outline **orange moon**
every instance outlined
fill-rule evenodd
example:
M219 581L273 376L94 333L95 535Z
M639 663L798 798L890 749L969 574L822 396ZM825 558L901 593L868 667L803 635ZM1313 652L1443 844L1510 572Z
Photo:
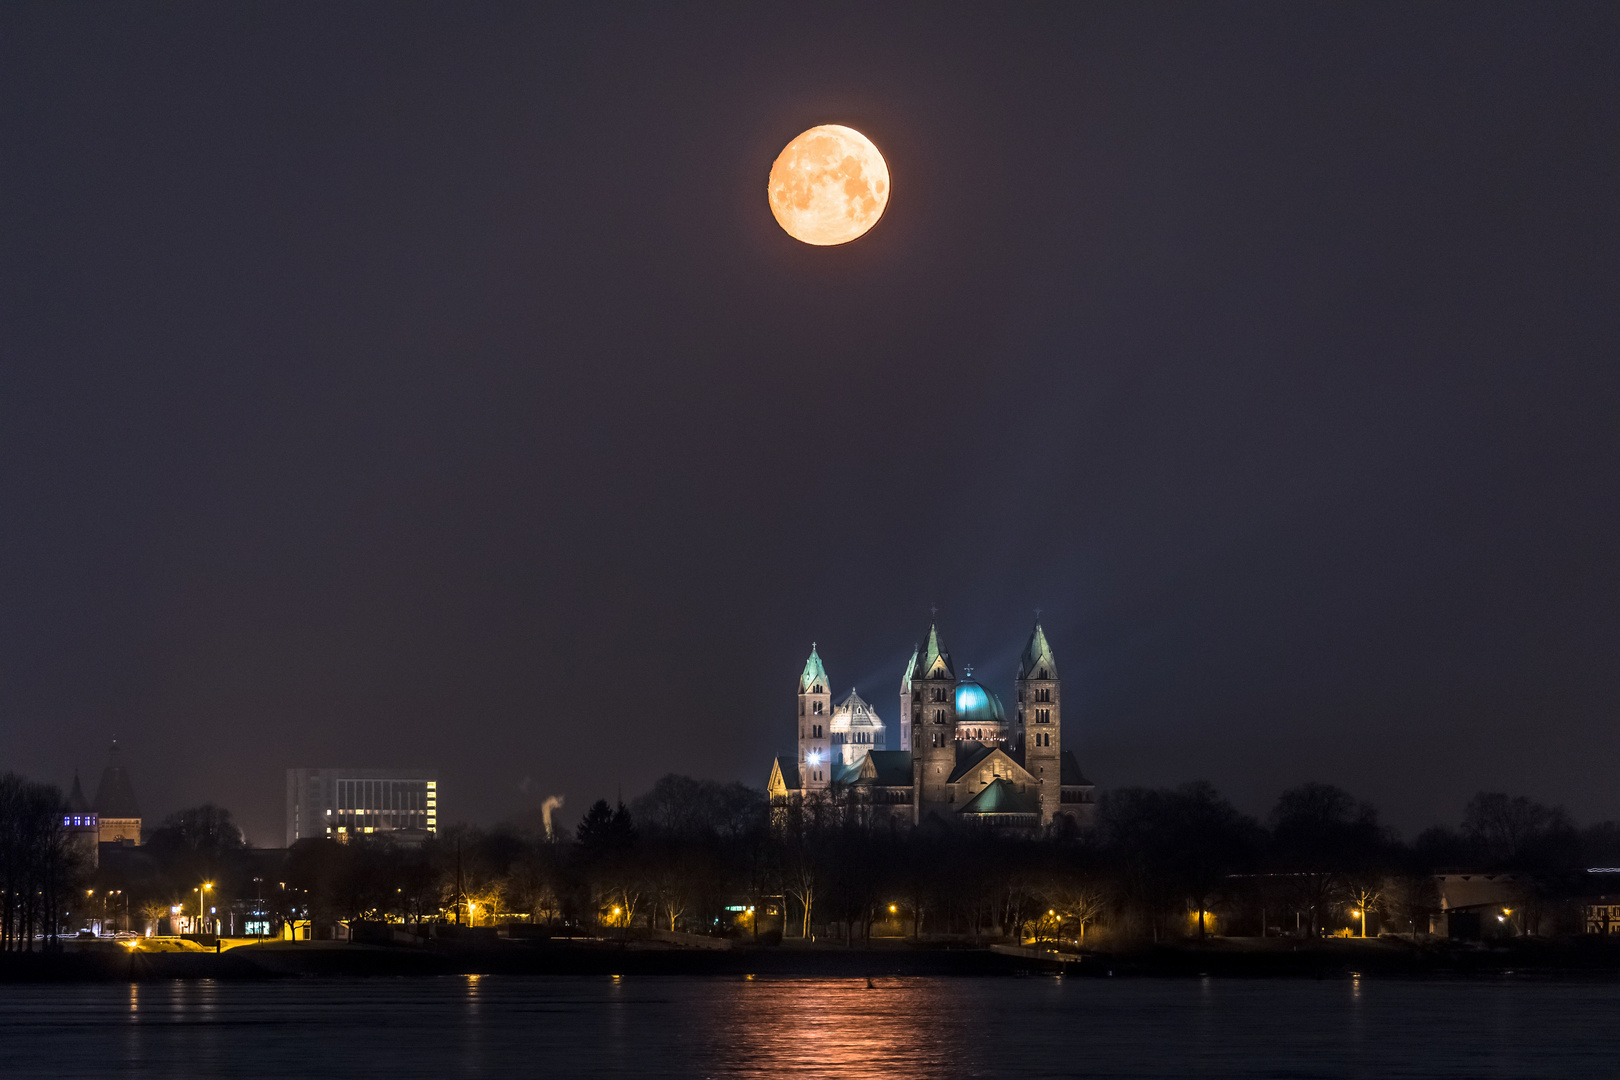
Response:
M883 214L890 194L889 174L884 159L873 144L858 131L839 125L819 125L800 134L786 146L772 165L768 183L768 196L773 216L788 234L809 245L830 246L848 243L867 233Z

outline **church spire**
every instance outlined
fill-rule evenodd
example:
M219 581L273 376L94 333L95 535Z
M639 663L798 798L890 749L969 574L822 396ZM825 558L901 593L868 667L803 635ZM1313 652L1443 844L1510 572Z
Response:
M911 677L915 679L944 677L955 679L954 669L950 655L944 648L937 630L937 625L931 624L925 643L919 651Z
M806 662L799 684L799 690L801 694L809 692L811 687L818 686L825 688L830 685L825 669L817 652L816 644L812 643L812 652Z
M1056 679L1058 675L1053 655L1038 619L1021 654L1018 678L1021 680L1030 678L1035 675L1038 669L1044 669L1045 673L1038 677Z
M72 788L68 801L69 812L76 814L88 814L91 808L82 788L79 774L77 768L75 770Z

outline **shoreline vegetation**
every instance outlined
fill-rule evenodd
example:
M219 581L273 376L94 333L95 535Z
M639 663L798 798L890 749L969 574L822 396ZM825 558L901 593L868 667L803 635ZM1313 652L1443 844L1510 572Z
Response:
M600 972L722 972L835 970L863 975L861 955L891 971L1115 970L1147 972L1397 970L1610 966L1620 922L1620 822L1578 826L1559 808L1483 791L1466 806L1460 831L1437 826L1407 842L1379 822L1376 809L1333 786L1310 782L1284 791L1264 823L1240 813L1209 784L1107 790L1098 803L1095 829L1055 827L1040 833L929 818L913 826L851 787L777 799L745 786L668 775L628 805L596 801L569 835L523 819L484 829L460 824L410 840L382 832L300 838L284 849L251 848L226 809L208 803L172 814L135 844L84 843L55 789L0 775L0 978L52 977L52 972L263 977L334 970Z
M1620 978L1620 945L1604 939L1521 940L1495 945L1391 939L1266 939L1220 938L1088 952L1060 952L1019 947L876 939L870 947L848 947L837 943L770 946L742 944L721 951L637 938L552 941L509 940L492 936L478 941L434 941L417 945L272 940L170 951L133 950L110 942L70 942L62 951L0 955L0 981L155 981L181 979L254 980L307 977L590 976L835 977L861 978L1060 975L1066 977L1442 977Z

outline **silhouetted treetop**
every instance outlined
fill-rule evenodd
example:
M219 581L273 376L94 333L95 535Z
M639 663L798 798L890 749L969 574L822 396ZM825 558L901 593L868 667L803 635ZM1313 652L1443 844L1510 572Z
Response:
M591 854L604 854L621 852L631 847L638 837L630 812L622 802L611 808L605 799L599 799L589 809L577 827L576 834L579 844Z

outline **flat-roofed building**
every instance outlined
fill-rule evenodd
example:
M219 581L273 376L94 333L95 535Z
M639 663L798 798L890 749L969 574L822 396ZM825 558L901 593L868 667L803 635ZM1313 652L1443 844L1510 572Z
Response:
M404 843L418 842L437 830L437 770L394 768L295 768L287 770L286 841L289 847L298 840L321 836L344 842L355 836L386 834Z

